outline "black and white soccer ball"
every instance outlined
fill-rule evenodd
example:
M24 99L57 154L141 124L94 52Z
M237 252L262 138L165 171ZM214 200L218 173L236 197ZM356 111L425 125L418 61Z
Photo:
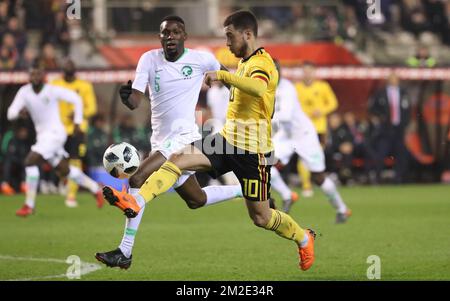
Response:
M122 179L129 178L136 172L140 164L140 158L139 154L137 150L134 146L130 144L125 142L121 142L110 146L105 150L103 158L103 163L104 167L110 175L116 178Z

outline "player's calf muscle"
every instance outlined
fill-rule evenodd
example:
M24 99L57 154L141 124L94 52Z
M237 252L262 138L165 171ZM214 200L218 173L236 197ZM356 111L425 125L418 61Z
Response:
M145 177L144 173L140 172L138 172L132 176L129 180L129 184L130 188L138 188L142 186L145 182L145 181L148 177L149 176Z

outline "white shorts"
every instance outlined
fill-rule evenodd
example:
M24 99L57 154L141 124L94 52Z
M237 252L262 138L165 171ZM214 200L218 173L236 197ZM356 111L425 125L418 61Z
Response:
M46 132L37 135L37 140L35 144L31 147L31 151L35 152L39 154L50 164L55 167L60 163L63 158L68 158L69 156L64 147L67 137L66 133Z
M309 132L297 135L293 138L288 138L283 135L279 135L275 134L272 140L274 145L275 153L275 157L280 160L282 164L286 165L289 161L292 155L296 153L311 172L323 172L325 169L325 158L324 153L317 136L315 132Z
M202 137L197 131L192 133L182 133L184 134L177 133L167 138L161 143L159 143L152 141L152 151L159 151L167 160L171 154L175 153L181 150L186 146L197 140L201 139ZM193 171L183 171L182 174L177 181L172 187L177 188L184 184L189 177L196 173Z

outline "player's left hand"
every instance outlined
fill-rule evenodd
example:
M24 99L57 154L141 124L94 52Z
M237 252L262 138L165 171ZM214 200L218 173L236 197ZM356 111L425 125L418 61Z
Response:
M204 82L207 86L211 87L211 84L214 82L218 81L217 76L217 72L215 71L209 71L205 73L205 77Z

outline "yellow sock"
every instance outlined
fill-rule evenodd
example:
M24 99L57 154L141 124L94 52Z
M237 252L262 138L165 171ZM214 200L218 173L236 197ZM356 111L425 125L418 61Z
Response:
M167 160L160 168L160 169L153 173L140 188L139 193L145 200L147 203L153 199L157 196L169 190L178 179L181 175L181 170L173 163Z
M299 246L305 238L305 231L288 215L278 210L270 209L272 214L269 223L265 227L265 229L270 230L276 232L280 236L290 240L294 240Z
M69 199L76 199L77 194L79 186L78 185L75 181L68 179L67 188L67 194L66 198ZM69 162L70 165L82 169L82 161L79 159L70 159Z
M301 160L298 160L297 165L298 174L299 174L302 185L303 190L311 190L312 188L312 184L310 178L310 172L306 167Z

